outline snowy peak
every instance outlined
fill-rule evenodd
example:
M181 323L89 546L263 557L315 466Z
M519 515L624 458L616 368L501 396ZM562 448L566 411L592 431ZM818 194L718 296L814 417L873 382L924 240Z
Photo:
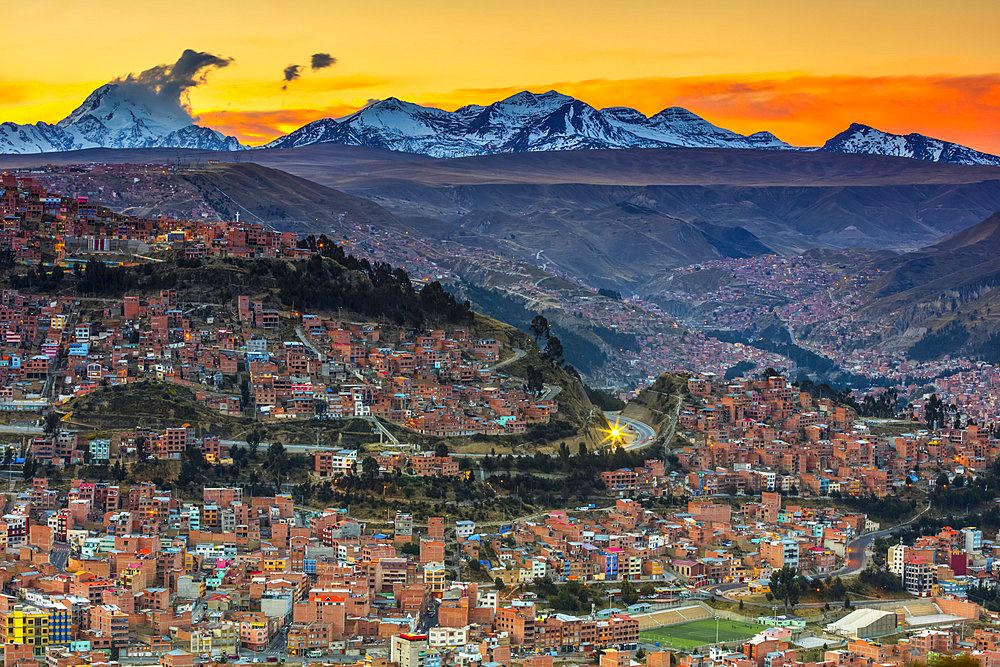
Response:
M544 93L536 94L529 91L522 91L493 104L499 107L549 108L556 108L575 101L575 99L569 96L561 94L554 90L551 90Z
M175 109L154 109L143 100L128 96L117 83L109 83L98 88L87 97L82 104L56 125L60 127L71 128L92 119L96 120L107 129L116 130L128 129L137 126L171 132L192 124L191 118L179 108Z
M189 114L176 100L167 100L150 93L146 88L125 82L112 82L101 86L88 95L82 104L55 125L43 123L20 125L12 123L0 123L0 153L39 153L97 148L141 148L164 147L230 151L244 148L235 138L226 136L215 130L194 124Z
M350 127L331 118L327 118L313 122L275 140L268 144L267 148L291 148L315 144L330 143L348 145L361 145L362 141Z
M904 135L891 134L860 123L852 123L847 129L830 139L820 150L829 152L873 154L968 165L979 165L1000 166L1000 157L985 153L957 144L915 133Z

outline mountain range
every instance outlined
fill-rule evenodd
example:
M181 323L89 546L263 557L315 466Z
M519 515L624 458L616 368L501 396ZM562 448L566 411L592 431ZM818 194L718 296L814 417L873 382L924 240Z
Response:
M685 109L668 108L649 118L634 109L620 108L597 109L585 103L554 91L538 94L525 91L487 106L469 105L452 112L421 106L393 98L380 101L342 119L320 119L268 144L268 148L298 147L315 143L335 143L366 146L446 158L518 152L585 149L698 147L707 148L788 149L792 147L766 132L745 136L713 125Z
M621 107L598 109L554 90L539 94L524 91L486 106L472 104L451 112L390 98L374 103L346 117L319 119L273 141L262 148L282 149L321 144L361 146L446 158L525 152L645 148L719 148L857 153L903 157L956 164L1000 166L1000 158L959 145L918 134L895 135L856 123L818 148L794 148L767 131L744 135L716 126L684 108L670 107L648 117L635 109ZM190 115L180 107L168 113L129 93L129 88L113 81L98 88L72 113L54 125L0 123L0 154L48 153L93 148L179 148L230 151L246 149L237 139L194 123Z

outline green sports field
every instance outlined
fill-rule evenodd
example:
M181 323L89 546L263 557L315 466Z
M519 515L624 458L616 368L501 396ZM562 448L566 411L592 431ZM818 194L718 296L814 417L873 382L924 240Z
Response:
M650 629L640 632L640 640L649 643L660 642L661 647L688 650L707 644L716 643L716 619L705 619L681 624ZM748 638L763 630L766 626L723 619L718 619L718 641L722 642L733 641Z

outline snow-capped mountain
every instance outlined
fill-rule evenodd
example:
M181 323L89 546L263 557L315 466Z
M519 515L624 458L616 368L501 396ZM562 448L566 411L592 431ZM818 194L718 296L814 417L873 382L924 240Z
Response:
M0 153L39 153L101 147L110 148L149 148L154 147L193 148L230 151L244 148L235 138L226 136L215 130L193 124L190 117L179 107L167 109L129 93L129 88L119 83L108 83L93 91L78 108L54 125L43 123L20 125L12 123L0 123Z
M884 132L863 124L853 123L848 129L830 139L820 150L830 152L875 154L910 158L930 161L971 165L981 165L1000 166L1000 157L977 151L964 146L915 133L900 135Z
M345 118L318 120L268 144L269 148L297 146L326 142L368 146L440 157L454 157L515 152L609 148L718 147L788 149L793 148L766 132L746 136L715 126L687 110L676 108L667 109L650 118L631 108L599 109L553 90L539 95L525 91L487 106L471 105L450 112L418 105L391 98L373 104Z
M290 148L325 143L363 146L447 158L504 153L561 150L645 148L721 148L819 151L884 155L958 164L1000 166L1000 158L959 145L918 134L895 135L856 123L818 148L794 148L767 131L744 135L716 126L684 108L671 107L649 117L627 106L598 109L555 90L540 94L524 91L489 105L469 105L450 112L388 97L345 117L319 119L273 141L262 148ZM190 115L175 99L170 103L129 80L120 80L98 87L76 110L54 125L42 122L31 124L0 123L0 153L38 153L97 148L187 148L228 151L245 149L235 138L193 123Z

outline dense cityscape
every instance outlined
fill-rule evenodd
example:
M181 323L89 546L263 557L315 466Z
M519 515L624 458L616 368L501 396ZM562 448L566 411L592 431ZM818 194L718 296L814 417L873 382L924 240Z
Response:
M994 47L1000 4L973 0L850 4L650 1L513 3L333 3L314 0L132 3L10 3L0 79L0 640L4 667L1000 667L1000 60Z

